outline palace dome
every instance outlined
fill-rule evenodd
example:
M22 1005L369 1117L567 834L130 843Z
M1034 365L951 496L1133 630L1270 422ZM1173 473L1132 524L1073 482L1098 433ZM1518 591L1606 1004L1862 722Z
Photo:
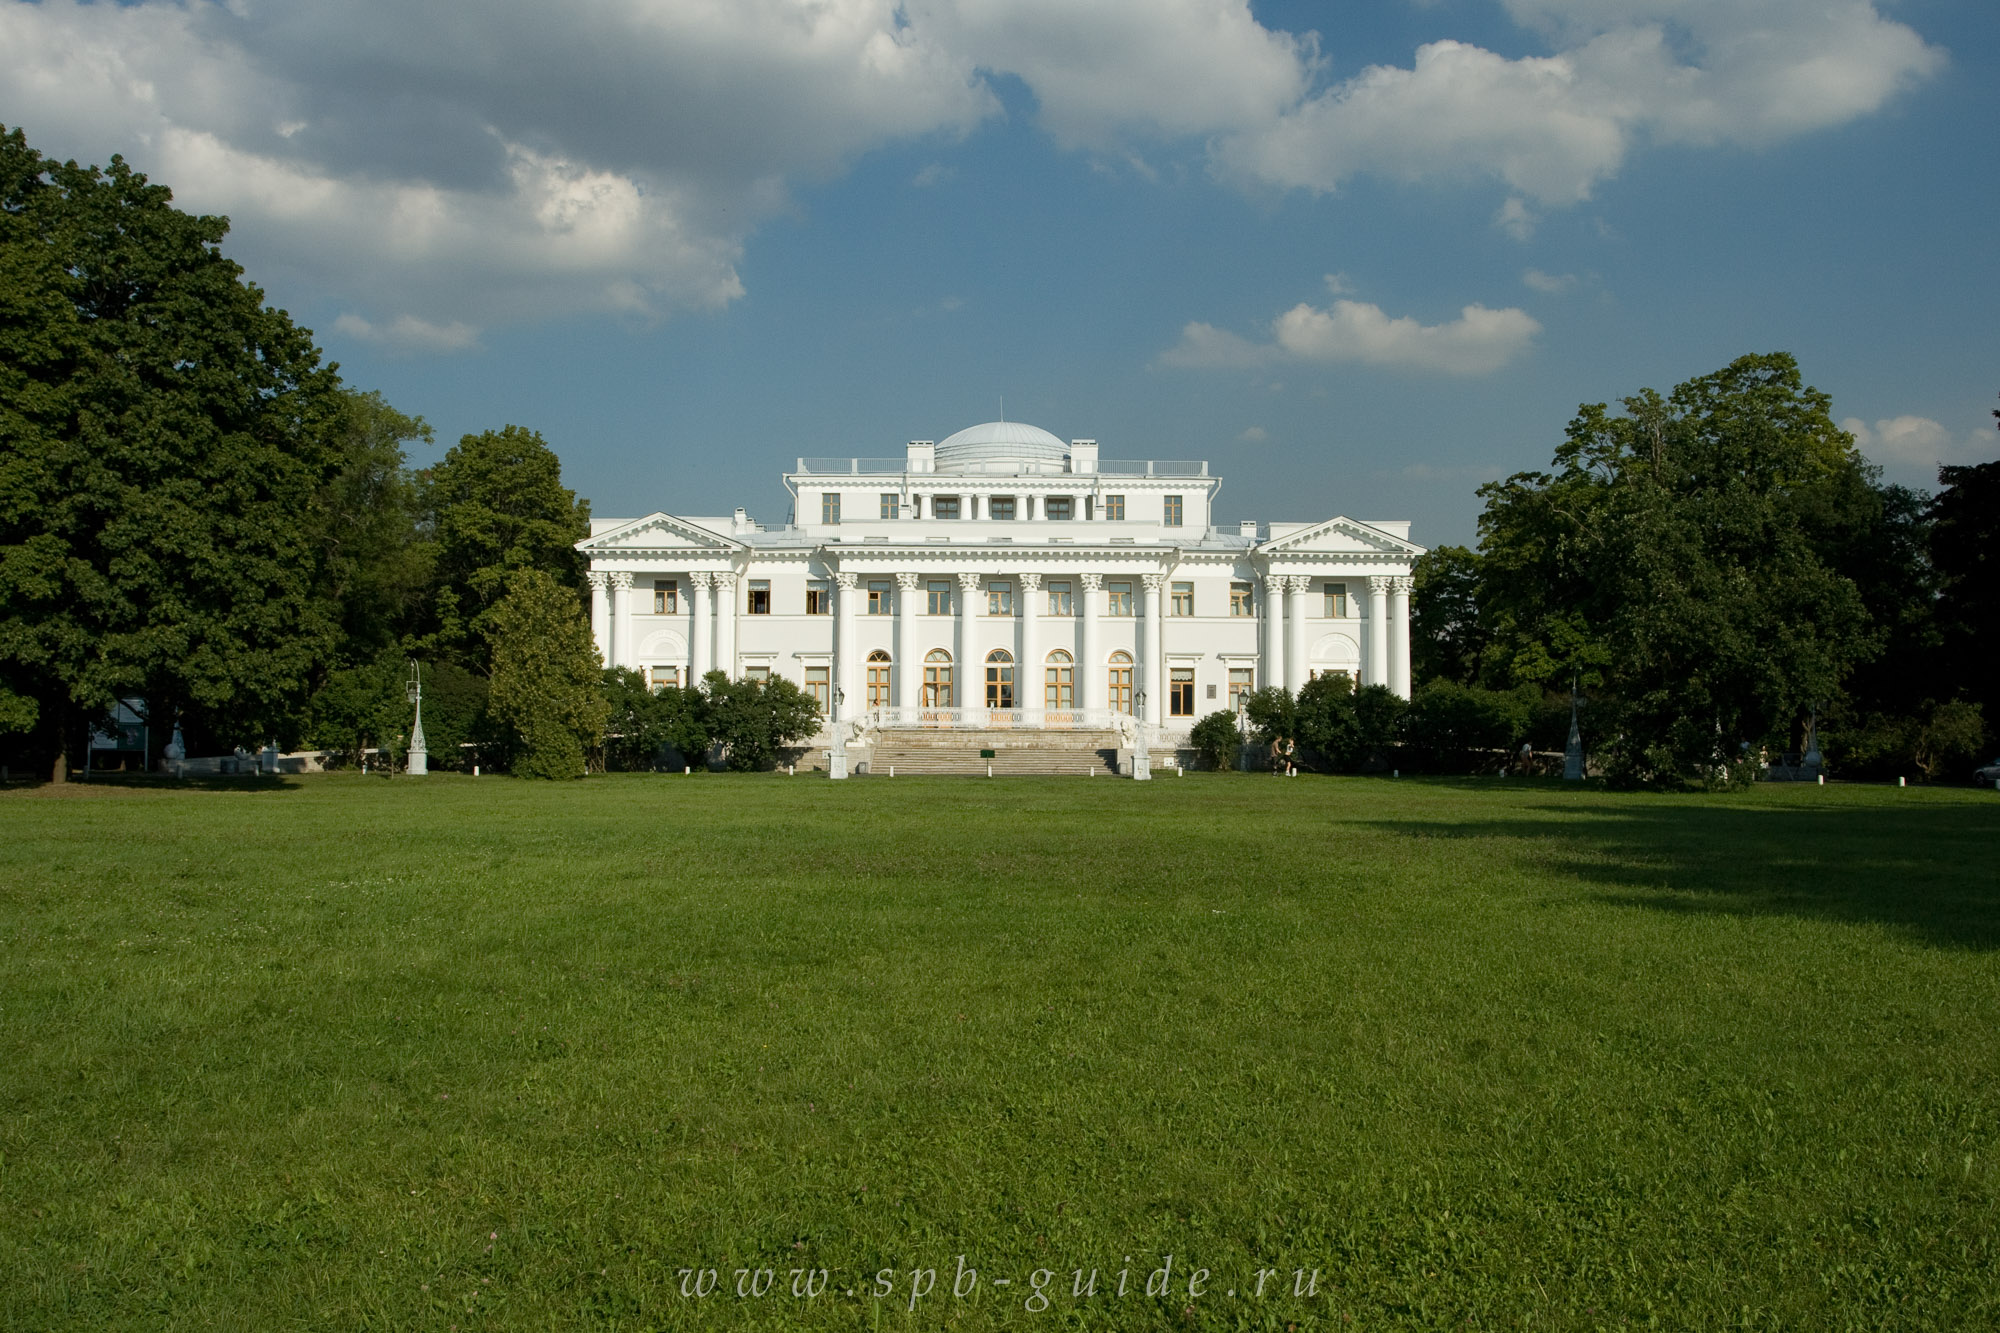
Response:
M1061 439L1046 431L1025 423L1000 421L976 425L954 433L936 446L935 465L938 472L975 473L1059 473L1065 471L1070 449Z

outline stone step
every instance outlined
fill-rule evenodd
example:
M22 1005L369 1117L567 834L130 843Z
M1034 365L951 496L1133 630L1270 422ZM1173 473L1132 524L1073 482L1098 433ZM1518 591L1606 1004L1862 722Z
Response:
M1020 752L1011 757L981 758L976 751L953 753L886 753L879 748L869 760L868 773L879 776L924 776L943 775L986 776L990 771L993 776L1054 775L1083 777L1087 774L1101 776L1116 774L1115 752Z

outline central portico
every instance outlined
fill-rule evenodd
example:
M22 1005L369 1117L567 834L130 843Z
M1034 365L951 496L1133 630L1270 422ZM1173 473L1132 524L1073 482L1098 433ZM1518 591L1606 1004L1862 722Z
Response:
M857 728L1134 728L1140 695L1153 734L1169 744L1196 719L1265 684L1293 689L1329 670L1409 693L1409 567L1419 553L1404 522L1330 520L1216 527L1210 513L1220 480L1197 460L1101 460L1094 439L1064 440L1025 423L991 422L933 441L911 441L900 458L801 458L784 479L796 517L782 527L757 524L741 508L730 518L685 518L660 511L636 520L599 520L580 548L590 560L594 629L606 662L641 669L657 684L691 684L713 668L735 676L787 676L829 705L837 687Z

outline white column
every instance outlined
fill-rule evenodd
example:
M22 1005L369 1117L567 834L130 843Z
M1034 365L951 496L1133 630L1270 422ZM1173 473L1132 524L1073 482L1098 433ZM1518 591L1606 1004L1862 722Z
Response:
M1285 657L1285 628L1283 622L1283 603L1286 581L1284 576L1266 574L1262 579L1263 590L1265 643L1262 658L1262 675L1258 685L1265 687L1287 688Z
M916 630L916 620L922 605L919 599L919 576L913 572L903 572L896 575L898 590L894 611L896 616L895 662L892 670L897 705L905 709L918 709L922 670Z
M1390 578L1383 576L1373 576L1368 579L1369 593L1368 663L1366 684L1390 685L1389 674L1388 598Z
M1100 674L1105 671L1099 632L1099 599L1102 587L1102 575L1086 573L1079 576L1082 622L1080 659L1076 664L1074 680L1077 707L1103 708L1109 705L1108 692L1098 692L1097 685L1102 680L1108 681L1108 677Z
M860 661L855 627L856 577L852 572L841 571L834 574L836 627L831 680L847 701L842 710L842 717L856 717L866 707L865 696L859 687L858 665Z
M593 637L601 662L607 666L612 665L610 639L609 574L599 571L591 571L586 575L591 591L591 624Z
M1026 709L1043 709L1046 705L1044 675L1039 648L1038 619L1042 575L1028 571L1019 576L1020 646L1016 669L1016 706Z
M736 659L736 624L739 577L733 570L712 575L716 593L715 666L733 681L738 675Z
M1287 580L1287 686L1295 693L1305 685L1309 678L1309 634L1306 622L1307 614L1307 595L1311 580L1308 576L1290 576Z
M1163 592L1166 577L1163 573L1143 574L1145 629L1144 644L1140 679L1147 694L1147 719L1159 719L1165 717L1164 622Z
M633 667L636 661L632 641L632 628L630 606L632 577L629 573L619 572L608 575L611 598L611 649L609 666Z
M972 661L977 654L975 617L978 613L977 598L980 589L981 575L971 572L960 572L957 576L958 589L956 626L957 630L956 659L954 666L955 706L962 708L983 707L983 664Z
M1394 692L1405 699L1411 696L1410 598L1413 588L1413 578L1406 576L1391 578L1388 622L1389 626L1389 685Z
M697 686L713 664L712 639L711 577L708 573L696 572L689 575L688 582L691 590L690 679L685 683L690 687Z

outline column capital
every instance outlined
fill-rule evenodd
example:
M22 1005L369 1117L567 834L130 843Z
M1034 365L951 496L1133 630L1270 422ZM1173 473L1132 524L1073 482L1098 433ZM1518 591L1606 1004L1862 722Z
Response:
M609 587L614 590L627 590L633 586L633 576L627 572L613 572L606 575Z
M709 576L713 587L722 591L732 591L736 588L739 576L735 571L713 572Z
M1410 595L1414 590L1414 576L1393 576L1390 580L1390 591L1394 594Z
M984 576L976 572L959 572L956 576L958 584L968 595L977 591Z
M1029 571L1019 574L1018 579L1024 592L1032 593L1040 589L1043 577L1042 573Z
M611 576L607 571L588 571L586 576L588 584L594 589L601 591L608 589Z
M1289 590L1295 593L1309 592L1313 576L1307 575L1296 575L1288 578L1287 582Z
M1395 581L1394 576L1378 575L1371 575L1368 579L1368 584L1371 595L1385 595L1390 592Z
M1272 572L1261 575L1267 594L1274 596L1282 595L1286 588L1289 581L1289 576Z
M1163 587L1167 579L1166 575L1162 573L1148 573L1142 575L1142 582L1148 591L1157 592Z
M915 572L899 572L894 576L900 588L905 591L915 591L920 581L920 575Z
M1081 587L1087 592L1097 592L1101 590L1103 577L1100 573L1084 573L1078 576Z
M841 571L833 573L832 578L837 587L844 592L853 590L857 582L857 574L847 571Z

